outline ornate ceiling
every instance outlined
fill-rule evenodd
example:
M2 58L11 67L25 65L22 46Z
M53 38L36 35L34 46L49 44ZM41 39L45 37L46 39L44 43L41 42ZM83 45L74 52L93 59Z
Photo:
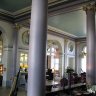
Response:
M14 12L24 8L27 7L31 6L32 0L1 0L0 3L0 9L3 9L7 11ZM63 2L70 1L68 0L48 0L48 2L49 6L57 4ZM71 0L71 1L72 1L73 0Z
M84 9L75 9L75 8L79 6L76 5L80 5L79 7L82 7L82 4L86 4L86 2L88 3L93 1L94 3L94 0L48 0L48 9L49 15L52 11L53 14L48 16L48 25L51 26L51 30L53 27L53 30L58 31L60 34L60 32L66 34L64 35L68 34L75 37L85 37L86 35L86 13L82 10ZM0 3L0 13L3 9L3 11L6 10L5 12L9 12L12 13L11 18L13 16L12 20L13 20L15 16L15 19L18 19L17 15L20 14L19 16L20 18L18 18L22 21L24 20L26 16L25 16L26 14L24 12L26 11L25 8L30 8L28 12L29 12L27 15L29 15L29 16L25 22L26 23L21 22L21 23L29 26L30 18L30 13L31 11L30 10L31 8L30 7L32 2L31 1L33 0L1 0ZM16 11L21 11L19 10L24 9L23 11L24 14L21 16L22 15ZM13 13L17 13L16 12L19 14L13 14ZM17 21L15 20L15 22L19 22ZM54 13L55 11L56 13L56 14ZM75 10L73 10L74 8ZM24 18L24 19L21 19L23 18ZM60 14L57 14L58 13Z

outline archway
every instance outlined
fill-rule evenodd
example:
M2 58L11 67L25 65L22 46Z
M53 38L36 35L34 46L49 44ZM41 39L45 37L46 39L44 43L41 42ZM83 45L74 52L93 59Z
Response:
M6 33L4 29L0 26L0 65L2 66L1 71L0 73L3 78L2 82L2 86L6 86L7 76L7 60L4 59L8 57L7 56L6 51L5 51L8 46L8 41Z
M52 69L53 74L54 72L54 77L57 77L55 76L60 77L62 73L62 57L61 59L62 52L62 48L59 42L55 40L48 40L47 43L47 69Z

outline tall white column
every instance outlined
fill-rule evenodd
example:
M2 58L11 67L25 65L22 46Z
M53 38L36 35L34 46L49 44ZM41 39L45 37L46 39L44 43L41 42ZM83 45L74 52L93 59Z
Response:
M18 31L20 27L18 26L20 25L15 24L14 28L13 39L13 64L11 65L13 65L11 69L12 71L13 76L17 75L16 74L16 69L17 59L18 47Z
M96 51L95 53L96 49L96 42L95 27L95 5L91 4L89 4L86 8L86 14L87 28L87 83L90 85L95 85L96 83L96 60L95 62L96 56Z
M28 69L28 81L27 96L45 96L45 67L46 51L46 45L47 29L47 5L48 1L46 0L32 0L32 7L31 18L30 33L29 48L29 54Z

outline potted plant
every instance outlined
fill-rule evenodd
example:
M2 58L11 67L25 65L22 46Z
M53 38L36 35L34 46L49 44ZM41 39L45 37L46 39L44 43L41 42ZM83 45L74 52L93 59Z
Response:
M66 73L73 73L74 71L72 68L68 67L67 66Z

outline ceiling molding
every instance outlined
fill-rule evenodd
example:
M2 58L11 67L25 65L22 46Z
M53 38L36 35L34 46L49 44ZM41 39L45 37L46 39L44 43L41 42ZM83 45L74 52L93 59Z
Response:
M65 37L65 39L69 39L75 41L75 38L77 37L70 36L64 33L60 33L60 31L58 31L59 29L49 26L48 27L48 34L60 37L64 39ZM63 30L62 32L64 32Z
M26 7L15 12L14 11L12 15L14 15L16 17L26 14L31 12L31 6L27 6L29 7Z
M88 4L86 3L94 2L94 0L72 0L67 3L65 5L64 3L60 3L60 4L49 7L48 6L48 10L49 16L51 16L63 13L70 12L70 11L73 12L71 11L81 10L83 5Z
M51 6L49 3L48 10L48 15L51 16L58 14L65 13L63 12L68 12L76 10L81 10L82 5L86 4L90 2L92 2L95 0L71 0L71 2L67 3L66 4L62 3L59 2L58 4L54 5ZM11 13L8 11L0 9L0 19L8 21L13 23L22 22L24 20L30 19L31 15L31 6L24 8L15 12ZM72 34L70 34L54 27L50 26L48 26L48 30L49 30L51 34L51 31L56 34L56 33L60 35L58 36L65 35L68 37L76 38L80 38L82 37L78 37ZM65 1L63 0L57 0L58 1ZM53 0L53 1L57 1L55 0ZM27 26L29 25L30 26L28 23Z
M24 8L23 8L14 12L12 12L2 9L0 9L0 13L4 13L4 14L17 17L28 13L31 13L31 6L29 6ZM67 1L68 0L49 0L48 5L49 6L51 6L51 4L56 5L54 4L59 4L59 3Z
M83 38L77 38L76 37L75 42L85 42L86 44L86 37L81 37Z
M3 9L0 9L0 13L7 14L8 16L12 16L14 15L10 12Z
M14 23L14 17L13 16L6 13L0 12L0 20L8 21L9 22Z
M50 30L54 32L60 33L67 36L74 38L77 38L77 36L64 31L54 27L48 25L48 30Z
M65 0L53 0L52 3L54 1L58 3L56 4L52 7L49 2L48 9L48 15L51 16L58 14L62 14L61 13L73 11L80 10L81 6L80 8L81 4L83 4L94 1L95 0L85 0L87 1L81 0L74 0L76 1L70 0L70 2L68 1L66 1L66 4L62 3L59 2L65 2ZM8 18L13 18L14 20L14 22L18 22L26 19L30 19L31 15L31 6L29 6L27 7L12 13L8 11L1 9L0 10L0 14L3 14L7 19L4 20L10 19ZM13 21L11 20L10 20L8 21Z
M73 2L73 0L72 0L67 4L65 6L65 4L61 6L60 4L63 4L61 3L59 4L58 2L58 6L51 8L48 6L48 16L53 16L58 14L67 13L78 10L82 10L82 6L90 2L93 2L95 0L85 0L87 1L81 0L77 0ZM28 7L27 7L23 9L17 11L13 13L14 17L15 18L17 19L15 21L25 20L25 16L28 20L28 17L30 20L31 14L31 6L30 6ZM60 0L63 1L64 3L64 0ZM19 18L23 17L22 18L22 19Z
M75 40L75 38L79 38L77 36L73 35L58 29L54 27L52 27L48 25L48 34L54 35L60 37L72 40ZM22 22L18 22L19 25L23 27L30 28L30 20L29 19Z
M73 41L75 41L75 38L73 38L69 36L56 32L48 29L48 34L52 35L57 36L64 39L69 39Z
M51 6L59 4L64 2L65 3L69 1L70 0L48 0L48 6ZM71 0L71 1L72 1L73 0Z

